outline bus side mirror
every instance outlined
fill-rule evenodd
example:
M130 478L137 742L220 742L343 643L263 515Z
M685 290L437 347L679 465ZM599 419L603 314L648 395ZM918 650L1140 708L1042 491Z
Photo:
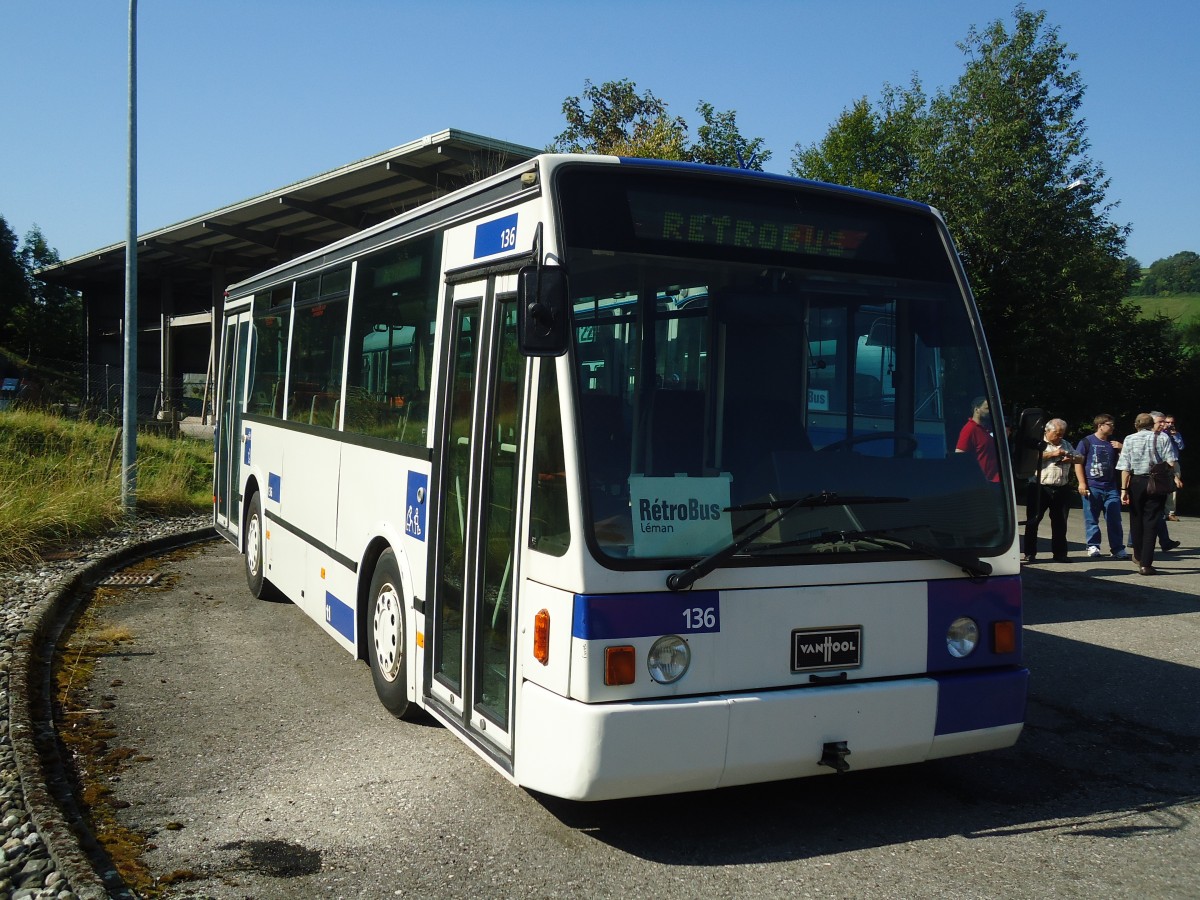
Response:
M518 342L521 353L527 356L560 356L567 351L569 334L568 294L565 268L558 266L528 266L518 271Z
M1011 446L1014 477L1020 480L1028 479L1037 472L1046 421L1048 417L1045 411L1037 408L1023 410L1019 418L1018 426L1012 437Z

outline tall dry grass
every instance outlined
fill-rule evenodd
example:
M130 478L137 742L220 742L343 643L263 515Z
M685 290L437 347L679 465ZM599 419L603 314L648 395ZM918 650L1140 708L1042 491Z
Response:
M120 446L116 446L116 427L61 418L39 412L18 410L0 412L0 568L39 560L46 551L61 549L110 529L123 518L120 500L121 478ZM183 514L211 509L212 449L209 442L139 434L137 445L137 512L151 514Z

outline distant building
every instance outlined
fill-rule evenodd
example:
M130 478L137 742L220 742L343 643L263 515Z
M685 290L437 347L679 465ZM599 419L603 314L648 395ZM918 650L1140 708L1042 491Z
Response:
M465 185L533 157L539 150L469 133L448 129L306 180L138 236L138 327L139 413L160 416L171 410L208 415L212 409L214 360L218 359L220 312L226 286L376 224ZM82 292L85 315L87 362L84 389L92 404L110 405L118 399L123 381L125 284L125 245L123 241L39 270L40 279ZM184 382L191 383L194 396L184 397Z

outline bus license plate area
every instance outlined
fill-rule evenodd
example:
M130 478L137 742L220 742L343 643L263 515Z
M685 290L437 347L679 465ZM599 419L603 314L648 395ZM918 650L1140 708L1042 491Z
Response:
M807 629L796 629L792 631L791 671L796 672L809 672L826 670L859 668L862 663L862 626L842 626L835 628Z

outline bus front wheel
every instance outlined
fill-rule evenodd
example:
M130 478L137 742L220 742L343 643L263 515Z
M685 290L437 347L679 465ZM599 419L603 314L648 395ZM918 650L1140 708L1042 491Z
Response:
M263 519L259 492L255 492L251 498L245 524L245 570L248 587L253 596L260 599L265 596L267 587L263 569Z
M370 592L368 657L374 685L378 696L384 707L396 717L404 718L409 711L405 651L405 613L399 568L393 551L389 548L380 556L372 579Z

